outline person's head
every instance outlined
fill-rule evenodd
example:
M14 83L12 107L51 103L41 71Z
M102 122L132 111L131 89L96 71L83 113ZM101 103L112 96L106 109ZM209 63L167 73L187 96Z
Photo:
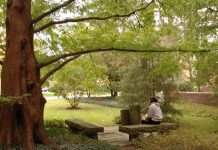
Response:
M158 102L158 99L154 96L153 96L149 98L150 102L150 103L157 102Z

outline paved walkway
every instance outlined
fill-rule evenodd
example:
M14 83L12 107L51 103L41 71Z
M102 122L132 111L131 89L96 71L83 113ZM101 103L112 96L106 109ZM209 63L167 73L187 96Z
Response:
M113 126L115 127L106 127L105 126L104 131L103 133L99 133L98 136L99 136L99 140L102 141L106 142L112 145L116 145L120 146L123 150L135 150L135 148L132 143L132 142L129 141L129 137L128 134L123 133L119 132L118 126Z

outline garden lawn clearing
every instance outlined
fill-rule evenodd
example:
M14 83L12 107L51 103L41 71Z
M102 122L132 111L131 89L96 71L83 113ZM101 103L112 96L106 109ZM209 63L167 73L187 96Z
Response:
M153 150L161 149L174 150L218 150L218 125L217 127L218 121L218 109L217 107L199 104L184 102L186 103L178 103L174 104L174 108L181 110L183 115L178 117L178 120L180 124L180 128L177 130L167 135L168 136L162 135L156 136L152 138L146 138L146 139L142 137L141 139L135 142L135 146L140 149Z
M182 114L185 115L199 117L207 117L215 119L218 119L218 107L214 106L204 105L205 104L200 104L189 102L182 102L184 103L180 102L182 103L177 103L173 104L174 107L179 110L182 111Z
M205 134L210 133L214 133L218 131L218 119L216 120L215 120L211 118L206 117L202 117L188 116L185 115L180 118L179 119L181 130L188 130L189 132Z
M212 133L216 131L218 131L218 125L217 127L218 121L218 108L214 106L211 106L200 104L185 102L187 103L180 103L174 104L174 107L182 112L183 115L178 118L179 120L181 129L187 129L194 132L205 133Z
M112 126L114 125L113 121L116 116L119 115L121 109L109 107L92 104L88 104L82 103L79 104L78 108L74 109L70 109L70 105L66 102L63 100L55 100L53 101L49 101L46 103L45 110L45 114L44 119L47 120L62 120L64 121L66 119L79 119L90 123L97 124L104 126Z
M218 111L216 107L198 104L192 103L177 103L173 105L178 109L182 111L183 115L178 117L178 120L180 124L179 130L173 132L167 136L158 136L154 138L159 142L155 143L155 144L159 143L160 146L165 148L181 150L186 149L199 149L199 147L203 147L204 149L213 150L217 146L210 146L211 142L218 146L217 138L218 126L217 127L218 121L217 117ZM104 106L94 104L80 103L78 109L69 109L70 105L63 100L55 100L53 101L48 101L45 108L45 120L47 124L46 129L49 135L56 137L60 137L61 133L65 130L66 135L71 136L68 132L66 128L60 129L57 125L57 129L54 124L60 124L61 127L65 119L78 119L95 124L98 124L104 126L114 126L113 119L120 114L120 109ZM157 147L149 145L149 142L145 142L149 139L140 139L136 144L136 146L143 149L145 148L149 150L155 150ZM61 122L56 121L48 122L50 120L58 120ZM63 140L67 138L63 135ZM77 135L72 135L73 139ZM82 141L77 144L82 144ZM96 145L92 146L96 148ZM188 142L191 140L193 142ZM183 144L185 141L185 145ZM88 148L92 147L88 146ZM113 147L110 148L113 149Z

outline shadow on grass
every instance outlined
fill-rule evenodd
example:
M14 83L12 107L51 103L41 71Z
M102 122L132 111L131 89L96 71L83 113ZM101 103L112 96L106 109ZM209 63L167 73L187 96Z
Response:
M68 107L64 109L69 110L80 110L84 108L76 107Z
M58 112L59 110L72 111L76 111L83 110L81 111L93 110L93 108L89 107L78 107L74 108L70 107L57 107L55 108Z

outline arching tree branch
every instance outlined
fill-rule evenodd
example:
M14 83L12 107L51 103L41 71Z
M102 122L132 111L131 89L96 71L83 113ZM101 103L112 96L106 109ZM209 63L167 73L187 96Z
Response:
M52 9L44 13L32 20L33 25L34 24L38 22L47 16L59 10L64 7L68 6L70 4L76 0L69 0L60 5L56 7L55 7Z
M154 0L153 0L145 6L141 8L135 10L127 14L117 14L105 17L87 17L81 18L71 19L67 19L60 21L52 21L42 26L37 29L34 30L34 34L35 33L39 32L53 25L62 24L70 22L72 23L73 22L81 22L93 20L107 20L113 18L120 18L129 17L137 12L144 10L154 2Z
M113 51L126 52L143 53L158 53L175 52L186 52L199 53L212 52L208 50L193 50L177 49L167 49L163 48L151 49L143 49L139 50L133 49L117 48L112 47L110 48L103 48L88 50L83 50L75 52L64 54L54 57L52 58L54 59L49 60L46 62L40 64L39 67L40 68L42 68L46 66L56 62L60 60L60 59L67 58L67 57L81 55L91 53L98 52Z
M77 55L73 57L68 59L58 66L53 69L49 72L42 78L40 83L42 84L40 85L43 85L47 79L57 71L63 67L68 63L73 60L74 60L80 56L81 55Z
M164 13L167 14L170 18L174 18L168 13L166 12L168 11L166 11L164 3L160 0L157 0L157 1L162 9L163 9Z

